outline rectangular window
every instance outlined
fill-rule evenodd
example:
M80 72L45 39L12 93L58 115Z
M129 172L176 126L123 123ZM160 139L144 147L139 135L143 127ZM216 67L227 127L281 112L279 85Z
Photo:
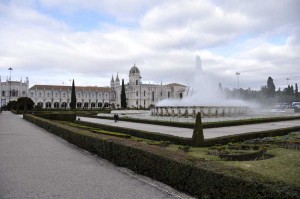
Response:
M5 95L5 91L2 91L2 95L4 98Z
M145 98L146 91L144 91L144 96Z
M152 100L154 103L154 91L152 91Z
M168 92L168 98L170 98L170 92Z
M138 90L136 93L136 96L138 96Z

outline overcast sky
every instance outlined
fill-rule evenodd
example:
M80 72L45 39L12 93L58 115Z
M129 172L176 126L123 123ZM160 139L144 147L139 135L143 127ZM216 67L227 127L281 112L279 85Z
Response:
M9 74L8 68L12 66L12 81L29 76L30 86L41 84L70 85L70 79L75 79L76 85L103 86L108 86L112 75L118 72L120 77L128 81L128 73L134 62L140 70L143 82L166 83L178 82L189 85L195 70L195 58L197 54L201 57L202 67L206 74L212 77L216 83L221 82L224 87L237 88L237 79L236 72L240 72L240 87L257 89L266 84L268 76L273 77L276 89L286 87L288 78L289 84L300 83L300 0L180 0L37 0L0 0L0 76L4 82Z

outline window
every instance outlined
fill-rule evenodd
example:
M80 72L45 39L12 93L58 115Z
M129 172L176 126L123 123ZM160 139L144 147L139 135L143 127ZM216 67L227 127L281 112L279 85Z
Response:
M162 96L162 91L160 94L161 98Z
M58 93L55 93L55 97L58 97Z
M170 92L168 92L168 98L170 98Z
M152 91L152 101L154 101L154 91Z
M33 91L32 93L31 91L31 97L35 96L34 95Z
M2 95L4 98L5 95L5 91L2 91Z
M47 96L48 97L50 97L50 93L48 91Z
M138 85L138 80L136 80L136 85Z
M40 91L39 93L39 97L42 97L42 93Z
M65 98L66 97L66 93L63 93L63 97Z
M144 91L144 96L145 98L146 91Z
M24 95L27 93L24 91L21 93Z
M138 91L136 91L136 96L138 96Z
M12 90L11 92L11 96L14 97L18 97L18 91L16 90Z

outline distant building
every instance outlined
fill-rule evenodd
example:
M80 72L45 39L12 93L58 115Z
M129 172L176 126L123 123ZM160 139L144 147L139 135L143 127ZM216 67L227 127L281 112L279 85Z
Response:
M147 108L151 105L155 105L159 101L166 99L181 99L185 90L186 86L176 83L169 84L165 85L159 84L148 84L142 83L142 79L141 74L139 69L134 65L129 72L129 82L125 86L125 90L127 101L127 107L131 108L135 108L140 107ZM112 76L110 85L115 94L115 104L118 108L121 104L121 92L122 88L121 87L119 78L118 73L115 81Z
M175 83L165 85L159 84L146 84L141 82L142 78L139 69L134 65L129 72L129 82L125 85L125 89L127 101L127 107L132 108L136 108L140 107L147 108L151 105L155 105L158 101L166 99L179 99L183 96L186 86ZM85 87L80 86L76 86L76 96L77 102L76 107L79 108L106 108L104 107L120 108L121 104L121 82L117 73L116 79L112 76L110 84L110 87L93 87L89 86ZM28 97L32 99L35 104L43 108L70 108L71 96L71 86L49 85L35 85L29 89Z
M35 85L29 89L29 97L32 99L36 106L39 106L43 108L70 108L71 96L71 86L47 85ZM87 87L76 86L76 97L77 101L76 106L78 108L97 108L110 107L114 101L115 97L113 92L111 88L107 87L85 86Z
M22 79L19 81L12 81L8 79L4 82L1 81L1 76L0 79L0 99L1 99L0 103L0 107L5 105L10 101L16 101L18 98L23 97L27 97L29 85L29 81L27 77L24 82Z

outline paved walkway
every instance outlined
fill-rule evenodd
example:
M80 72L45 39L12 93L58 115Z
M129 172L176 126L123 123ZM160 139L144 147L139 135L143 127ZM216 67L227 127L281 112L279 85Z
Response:
M134 173L126 169L117 167L102 159L78 148L62 139L45 131L38 127L9 112L3 112L0 116L0 199L44 198L70 198L74 199L79 198L116 199L122 198L135 199L145 199L188 198L188 196L176 191L165 185Z
M266 123L258 124L244 125L238 126L226 127L214 128L204 129L204 139L212 138L229 135L238 134L242 134L255 131L259 131L270 130L289 127L300 126L300 120L289 120L291 121L275 122ZM115 123L114 120L99 119L97 118L80 117L81 121L86 121L95 123L108 124L106 125L116 126L135 129L148 131L153 132L158 132L164 134L169 134L181 137L188 137L186 138L192 137L193 129L173 127L164 126L148 124L138 123L131 122L119 121Z

